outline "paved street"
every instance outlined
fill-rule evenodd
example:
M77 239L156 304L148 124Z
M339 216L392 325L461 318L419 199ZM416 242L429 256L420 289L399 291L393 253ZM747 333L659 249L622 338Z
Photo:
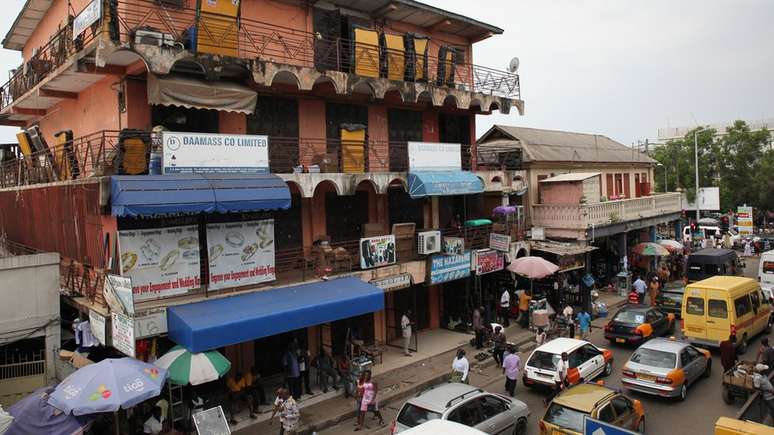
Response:
M718 355L713 355L713 369L711 378L698 381L690 388L685 402L651 397L646 395L632 393L631 397L643 401L646 413L646 432L652 434L682 433L703 434L712 434L715 422L719 416L733 416L742 404L740 400L733 406L726 405L721 398L721 367ZM519 380L517 397L527 404L532 414L529 419L529 434L538 434L538 422L545 410L542 393L525 389ZM492 367L480 373L471 374L472 384L494 392L504 392L503 385L504 381L500 372ZM605 380L606 384L613 387L620 387L621 373L620 369L630 356L634 349L630 347L612 346L615 357L614 374ZM381 410L388 425L384 428L378 428L377 422L369 420L370 429L360 433L385 434L389 433L389 426L403 402L388 405ZM321 434L348 434L353 433L354 420L348 420L337 426L324 430ZM600 346L609 347L600 327L592 332L592 342ZM752 277L757 276L758 259L748 259L746 275ZM746 354L739 358L750 359L754 358L760 338L759 336L751 344ZM593 324L598 327L604 324L604 319L599 319ZM523 362L529 353L522 354Z

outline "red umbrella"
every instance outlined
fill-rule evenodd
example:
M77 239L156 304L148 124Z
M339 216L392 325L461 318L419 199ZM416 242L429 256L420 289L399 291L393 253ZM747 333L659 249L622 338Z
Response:
M530 256L526 256L517 259L510 263L506 270L508 270L531 279L541 279L554 274L559 268L558 266L540 257Z

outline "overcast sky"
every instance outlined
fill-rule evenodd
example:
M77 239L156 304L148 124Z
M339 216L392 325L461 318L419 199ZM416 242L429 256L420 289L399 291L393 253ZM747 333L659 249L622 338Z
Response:
M526 107L525 116L519 116L514 109L510 115L481 116L476 123L479 135L494 123L605 134L626 144L656 137L658 127L693 125L694 119L703 124L740 119L774 118L774 1L765 0L425 0L431 4L505 28L504 34L474 45L474 63L504 70L512 56L520 57L522 94ZM13 13L0 14L0 34L5 35L25 0L2 0L5 10ZM0 50L0 68L5 71L17 66L20 58L17 52ZM0 132L0 141L14 141L13 129L3 128Z

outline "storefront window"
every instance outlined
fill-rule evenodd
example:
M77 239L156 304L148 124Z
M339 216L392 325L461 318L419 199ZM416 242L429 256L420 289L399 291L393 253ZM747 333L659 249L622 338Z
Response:
M160 125L171 131L198 133L219 133L219 112L215 110L191 109L174 106L169 106L153 105L151 111L152 126Z

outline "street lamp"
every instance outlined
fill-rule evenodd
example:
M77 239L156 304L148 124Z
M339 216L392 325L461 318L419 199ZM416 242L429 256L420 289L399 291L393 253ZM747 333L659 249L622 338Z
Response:
M664 174L664 193L668 192L667 183L667 175L666 166L665 166L661 163L657 163L657 167L659 167L663 168Z

